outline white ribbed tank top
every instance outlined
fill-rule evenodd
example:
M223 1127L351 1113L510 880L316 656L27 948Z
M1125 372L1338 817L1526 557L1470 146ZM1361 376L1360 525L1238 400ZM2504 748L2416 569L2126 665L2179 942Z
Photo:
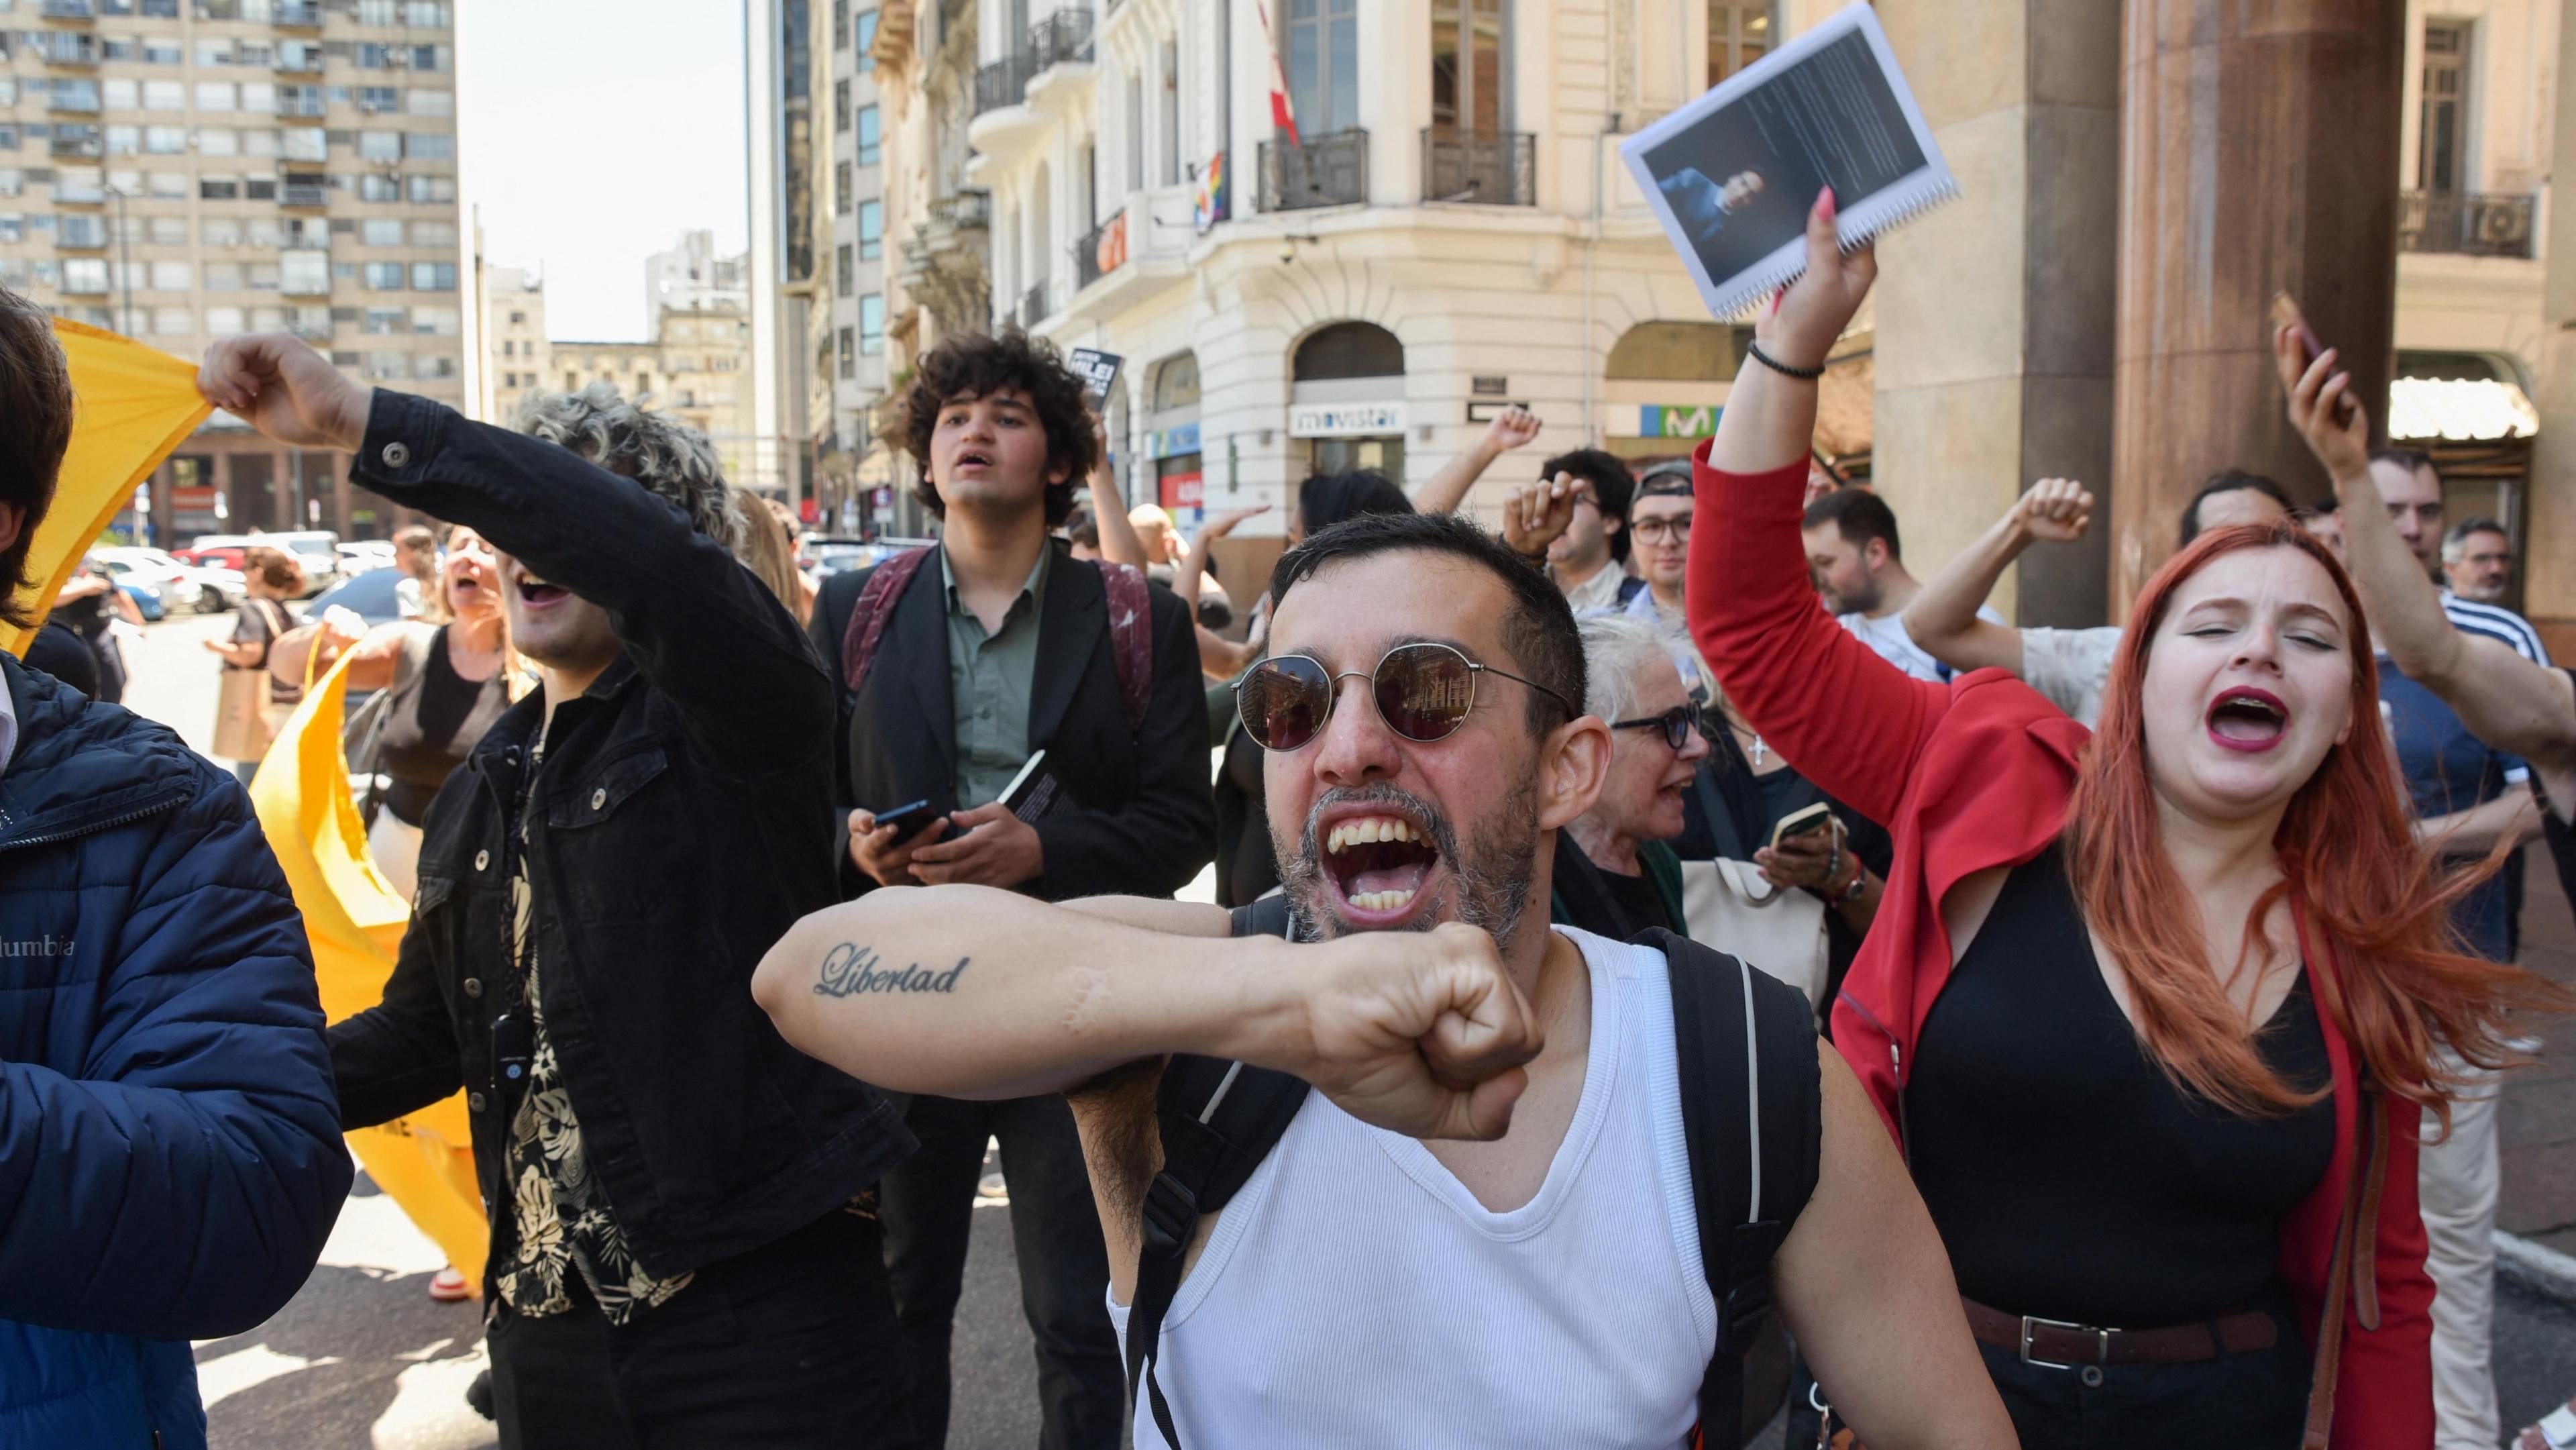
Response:
M1716 1311L1702 1268L1679 1106L1671 1002L1661 953L1558 927L1582 952L1591 973L1592 1031L1580 1103L1539 1191L1525 1206L1490 1213L1417 1141L1363 1124L1313 1092L1279 1143L1222 1214L1166 1317L1155 1371L1187 1450L1333 1446L1481 1450L1507 1445L1626 1450L1682 1446L1697 1417L1696 1397L1716 1340ZM1169 1450L1141 1399L1134 1420L1136 1450ZM1128 1314L1110 1304L1123 1349Z

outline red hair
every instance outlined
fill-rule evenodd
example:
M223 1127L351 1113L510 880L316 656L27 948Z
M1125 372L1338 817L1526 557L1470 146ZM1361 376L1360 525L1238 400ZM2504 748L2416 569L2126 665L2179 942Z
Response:
M2460 1082L2436 1057L2443 1043L2479 1069L2511 1064L2509 1016L2518 1009L2564 1010L2568 997L2545 979L2460 952L2449 923L2453 905L2502 865L2509 845L2470 866L2442 870L2416 838L2377 701L2377 673L2358 596L2341 564L2299 525L2284 519L2209 531L2178 553L2148 582L2132 610L2070 805L2068 861L2087 924L2127 979L2138 1034L2147 1053L2184 1089L2240 1115L2288 1110L2326 1095L2286 1084L2266 1065L2207 952L2202 916L2163 849L2144 736L2142 687L2153 639L2179 586L2221 555L2245 549L2293 549L2316 561L2334 583L2350 625L2350 735L2327 755L2286 806L2273 843L2284 879L2257 900L2236 965L2256 957L2262 924L2285 899L2305 914L2304 950L2310 954L2314 990L2377 1086L2448 1118L2450 1093Z

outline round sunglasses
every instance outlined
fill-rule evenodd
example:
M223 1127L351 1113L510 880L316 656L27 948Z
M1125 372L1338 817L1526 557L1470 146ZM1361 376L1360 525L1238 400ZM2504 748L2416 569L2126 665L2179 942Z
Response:
M1670 709L1656 716L1612 722L1610 729L1660 729L1668 746L1677 753L1684 749L1690 736L1700 730L1703 712L1698 704L1692 703Z
M1370 681L1370 695L1382 720L1397 735L1420 744L1445 739L1462 725L1476 702L1478 676L1489 672L1549 695L1577 716L1582 712L1558 691L1499 668L1471 661L1462 651L1442 643L1422 642L1400 645L1388 651L1370 672L1333 672L1312 657L1290 654L1264 659L1236 684L1238 709L1248 735L1266 751L1298 751L1320 735L1336 701L1339 680L1355 676Z

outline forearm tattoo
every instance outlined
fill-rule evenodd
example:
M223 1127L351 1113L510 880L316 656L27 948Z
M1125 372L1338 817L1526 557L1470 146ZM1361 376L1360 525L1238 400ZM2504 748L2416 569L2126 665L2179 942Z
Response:
M914 964L898 968L883 968L874 949L846 941L834 947L823 959L813 991L818 995L844 997L873 993L952 993L972 958L962 957L944 972Z

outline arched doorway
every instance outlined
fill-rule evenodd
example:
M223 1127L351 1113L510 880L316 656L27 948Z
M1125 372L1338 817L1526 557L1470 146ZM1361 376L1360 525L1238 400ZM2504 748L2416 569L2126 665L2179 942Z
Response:
M1688 455L1700 440L1712 434L1727 391L1743 359L1752 330L1719 323L1655 321L1636 324L1623 333L1606 360L1601 429L1604 449L1625 459L1650 460Z
M1364 468L1380 471L1401 485L1404 480L1405 385L1403 344L1393 333L1373 323L1348 321L1329 324L1306 337L1293 356L1289 436L1303 443L1309 473L1332 473Z
M1204 471L1200 435L1200 374L1195 352L1185 350L1160 361L1152 369L1148 395L1147 446L1154 480L1153 499L1168 511L1203 509Z

